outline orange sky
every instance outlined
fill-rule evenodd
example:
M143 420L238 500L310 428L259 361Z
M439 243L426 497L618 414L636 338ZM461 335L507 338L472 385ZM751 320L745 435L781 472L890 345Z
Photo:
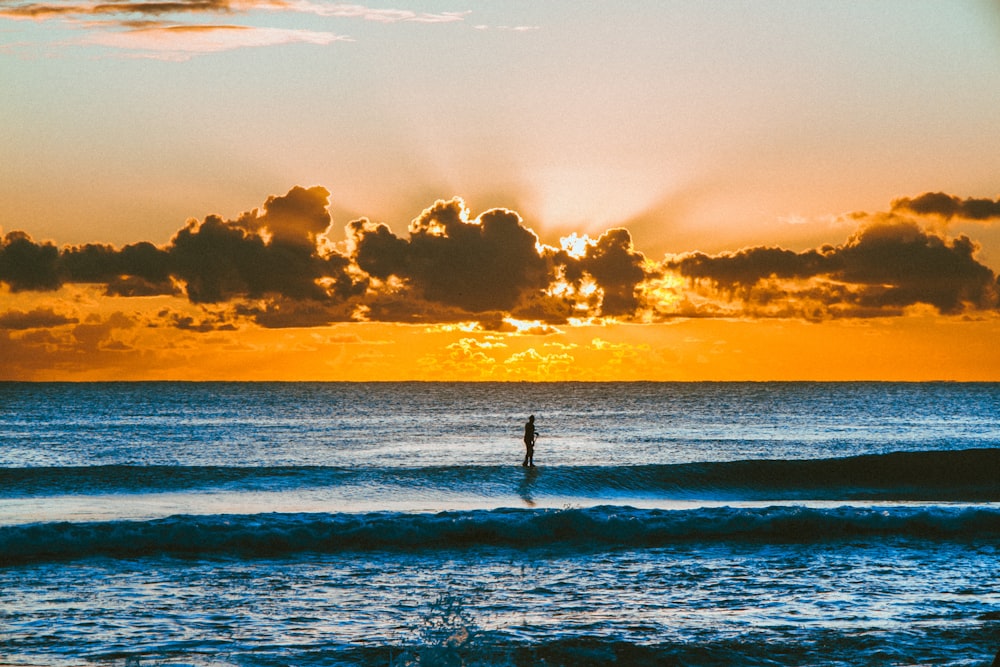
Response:
M336 381L422 380L597 381L659 380L674 381L723 380L923 380L997 381L1000 364L1000 323L994 318L971 321L918 312L911 316L887 320L843 321L817 324L794 320L685 320L668 324L577 327L546 336L458 332L413 325L355 324L306 329L276 330L249 328L216 334L145 328L120 315L98 322L4 332L3 379L24 380L313 380Z
M565 236L558 247L544 244L517 213L503 208L474 215L461 200L439 201L412 221L404 235L362 218L351 223L342 241L334 241L325 188L297 188L233 219L190 220L164 247L151 244L58 246L18 232L8 234L0 251L0 335L3 341L3 379L27 380L187 379L284 380L997 380L1000 360L997 276L976 258L981 248L968 237L941 232L954 217L985 223L1000 217L1000 201L933 194L895 201L890 211L848 216L857 229L842 242L799 251L763 246L713 254L689 252L652 259L636 249L627 230L615 227L595 239L582 235Z
M872 3L735 0L722 6L697 0L635 0L625 9L612 3L428 0L403 5L213 0L169 4L0 0L0 198L0 379L631 380L829 379L1000 380L997 338L1000 241L1000 12L991 0L888 0Z

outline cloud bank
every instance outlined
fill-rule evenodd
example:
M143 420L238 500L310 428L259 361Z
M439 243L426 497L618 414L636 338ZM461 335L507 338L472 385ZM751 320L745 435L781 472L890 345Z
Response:
M461 199L439 200L410 221L405 235L397 235L388 224L361 218L345 225L346 241L334 243L329 193L324 187L296 187L231 220L215 215L187 222L164 247L142 241L119 248L101 244L58 247L50 242L36 242L24 231L9 231L0 242L0 282L11 292L53 292L70 285L97 286L108 298L175 297L203 310L202 319L165 311L156 325L202 331L231 328L251 322L264 327L311 327L351 321L418 323L471 323L483 330L544 332L580 322L660 322L678 318L794 318L812 320L900 316L913 307L933 308L944 316L996 312L1000 301L997 275L976 258L978 247L968 236L948 237L921 224L921 216L961 217L982 222L1000 218L1000 201L960 198L934 193L894 201L889 212L853 215L860 228L841 244L799 251L763 246L712 255L694 252L653 260L635 248L629 231L616 227L595 238L573 235L562 240L561 247L547 246L517 212L499 207L473 216ZM74 323L73 316L41 307L31 312L11 311L0 316L0 328L22 329Z
M993 271L973 258L978 247L965 235L950 240L924 230L913 220L886 219L867 225L841 245L799 252L776 248L760 247L712 256L694 253L668 261L665 266L688 279L696 286L707 286L740 305L743 315L798 316L814 319L899 315L907 307L923 304L932 306L943 314L995 309L997 305L997 282Z

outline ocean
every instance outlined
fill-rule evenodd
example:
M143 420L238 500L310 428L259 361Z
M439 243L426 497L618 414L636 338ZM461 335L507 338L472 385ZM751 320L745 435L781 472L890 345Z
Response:
M1000 644L1000 383L164 383L0 383L0 662L7 665L152 667L402 665L989 666ZM539 433L534 468L523 468L523 424L533 413Z

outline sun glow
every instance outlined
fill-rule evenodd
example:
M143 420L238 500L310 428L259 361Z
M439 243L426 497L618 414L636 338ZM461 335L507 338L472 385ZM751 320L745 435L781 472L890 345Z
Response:
M551 296L566 298L578 297L589 298L596 294L599 288L598 284L591 277L587 276L579 281L578 285L565 280L559 280L554 282L547 288L546 293ZM578 304L574 307L578 309L587 309L586 304Z
M572 257L577 259L585 257L587 252L588 247L592 247L596 245L596 241L592 239L586 234L578 235L576 232L560 239L561 249Z
M540 219L544 219L555 228L569 229L585 227L586 231L598 233L609 226L617 225L649 209L672 184L676 177L666 173L664 163L660 160L655 167L641 164L631 156L625 160L603 163L553 165L547 155L543 165L528 168L534 192L527 195L530 207Z
M676 311L683 300L685 281L677 274L670 272L666 272L656 278L649 279L644 283L643 292L647 307L647 314L651 317L657 314L664 314Z
M466 321L468 322L448 323L438 324L432 327L426 327L425 331L429 332L433 331L438 332L460 332L467 333L480 332L484 329L479 322L473 321Z
M515 329L519 333L524 333L543 326L542 322L538 320L529 321L525 320L521 320L507 317L504 321Z
M504 317L503 322L514 329L515 333L520 334L544 334L559 333L558 329L539 320L522 320L510 317Z

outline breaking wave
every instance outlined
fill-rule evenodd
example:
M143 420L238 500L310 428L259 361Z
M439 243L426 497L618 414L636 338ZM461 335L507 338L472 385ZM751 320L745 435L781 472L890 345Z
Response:
M712 507L684 510L641 509L608 505L585 508L452 511L429 514L381 512L359 514L315 513L236 515L181 515L147 521L71 522L40 523L0 528L0 563L11 564L101 556L123 558L163 555L182 557L221 556L268 557L310 552L433 551L484 548L539 548L592 549L664 546L680 542L704 541L802 543L878 537L936 540L1000 540L1000 508L959 506L894 507L890 510L874 507L811 508L802 506L738 507Z

